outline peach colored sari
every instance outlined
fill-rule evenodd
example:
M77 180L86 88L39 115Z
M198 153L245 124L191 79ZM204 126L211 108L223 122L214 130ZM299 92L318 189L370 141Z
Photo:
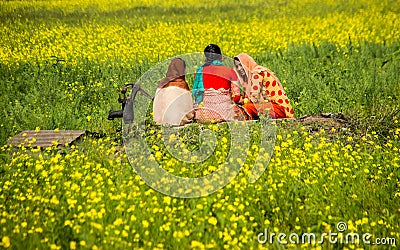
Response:
M161 80L157 88L153 104L153 115L155 123L159 125L163 125L182 126L192 121L194 117L193 101L192 96L187 83L185 80L185 64L183 60L179 58L176 58L171 61L167 71L166 77Z

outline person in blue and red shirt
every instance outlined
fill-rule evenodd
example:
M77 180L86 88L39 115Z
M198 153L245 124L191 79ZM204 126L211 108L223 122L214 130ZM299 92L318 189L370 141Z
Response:
M203 122L212 122L231 121L237 119L243 120L245 117L237 117L240 116L245 116L244 112L241 112L240 107L234 104L243 103L238 82L238 77L236 73L233 69L223 65L222 60L222 55L221 50L218 45L210 44L204 50L205 57L205 62L201 67L197 68L192 92L194 98L196 110L195 115L196 120Z

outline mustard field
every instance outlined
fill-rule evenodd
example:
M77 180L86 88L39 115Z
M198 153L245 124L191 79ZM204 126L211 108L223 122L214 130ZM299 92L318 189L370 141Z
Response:
M83 0L63 1L0 1L0 103L2 108L0 126L0 248L15 249L330 249L397 249L400 241L400 1L354 0L200 1ZM146 134L142 142L148 146L149 158L141 145L133 143L126 151L124 145L124 128L119 120L107 121L108 111L121 108L117 100L122 85L139 79L150 70L176 56L201 52L208 43L219 44L224 55L231 58L240 53L248 53L260 64L271 69L281 81L293 106L296 118L324 113L341 113L348 119L340 124L307 123L291 120L274 122L273 140L268 146L261 143L263 134L259 123L249 127L242 144L234 141L234 134L226 124L196 124L166 136L161 128L150 123L146 125ZM241 167L237 175L219 190L198 198L186 198L162 194L147 184L134 166L149 170L155 161L169 173L185 177L206 176L215 172L223 165ZM24 130L79 130L89 131L81 142L63 147L38 148L27 145L7 145L8 139ZM203 146L212 147L198 136L207 131L216 135L212 156L199 163L183 163L173 157L178 155L189 162L199 160L191 153ZM163 71L143 87L153 96ZM252 169L266 169L253 184L249 179ZM147 108L138 96L138 108L145 113ZM174 184L159 182L157 188ZM193 84L192 76L187 76L189 87Z

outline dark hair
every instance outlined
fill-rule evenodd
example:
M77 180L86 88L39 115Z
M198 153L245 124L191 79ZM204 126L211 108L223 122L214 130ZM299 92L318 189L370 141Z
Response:
M204 50L204 53L206 58L205 60L205 64L206 66L211 64L214 60L222 61L222 55L221 50L219 46L215 44L208 44Z

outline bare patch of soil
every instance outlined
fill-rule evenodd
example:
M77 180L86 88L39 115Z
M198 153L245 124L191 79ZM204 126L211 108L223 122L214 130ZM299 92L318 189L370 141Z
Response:
M284 119L277 123L284 128L293 128L298 126L305 127L307 131L311 133L319 131L322 129L330 133L338 132L343 131L347 131L350 125L350 119L341 113L323 113L316 115L306 115L298 118L292 119Z

